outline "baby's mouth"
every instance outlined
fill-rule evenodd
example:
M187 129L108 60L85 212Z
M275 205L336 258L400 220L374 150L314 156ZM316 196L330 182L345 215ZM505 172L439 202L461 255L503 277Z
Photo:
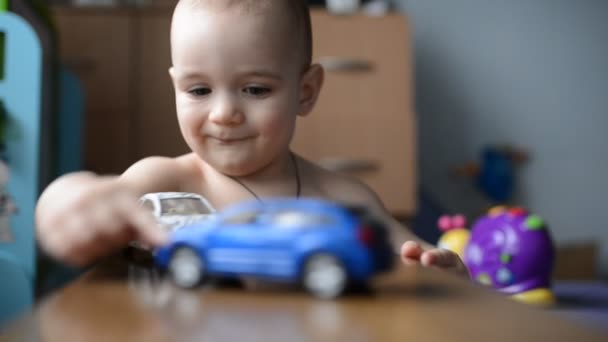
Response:
M221 144L232 144L242 142L246 140L250 139L250 137L220 137L210 136L211 139L216 141L220 143Z

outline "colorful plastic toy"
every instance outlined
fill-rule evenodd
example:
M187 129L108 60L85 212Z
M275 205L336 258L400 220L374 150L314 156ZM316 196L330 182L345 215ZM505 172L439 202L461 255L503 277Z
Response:
M511 199L514 188L517 167L528 161L529 157L527 152L516 148L512 146L488 145L482 149L479 162L471 162L459 167L455 169L456 173L463 175L473 179L478 189L490 200L495 203L503 203Z
M444 232L438 242L438 247L448 249L456 253L464 260L464 250L470 237L470 233L466 226L467 223L464 215L456 215L451 217L446 215L439 218L438 225L439 229Z
M499 291L525 303L544 305L552 304L556 301L550 288L554 257L554 248L550 234L545 223L539 216L531 214L522 208L495 207L490 210L488 214L478 219L473 226L467 240L464 233L459 233L460 238L457 243L445 244L448 248L461 255L473 279L482 284L491 286ZM448 230L441 238L451 241L452 230ZM452 245L459 248L464 244L464 250L452 249Z
M178 286L188 288L195 287L209 277L229 279L244 277L252 277L275 281L300 284L311 293L322 298L333 298L341 294L349 283L364 284L375 274L390 269L395 257L384 225L370 217L363 209L352 210L331 202L313 199L264 199L237 204L220 212L211 219L193 224L173 232L169 244L158 249L155 254L156 264L169 272L169 276Z

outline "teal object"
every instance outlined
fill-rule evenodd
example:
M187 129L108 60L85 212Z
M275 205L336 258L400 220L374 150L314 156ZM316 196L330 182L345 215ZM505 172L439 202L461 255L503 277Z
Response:
M20 262L16 259L14 255L6 253L0 249L0 275L2 278L0 285L0 331L3 324L7 321L30 308L33 303L32 295L33 289L30 275L26 274L24 268L20 266Z
M58 122L57 146L56 177L70 172L81 171L83 168L83 133L84 93L80 81L74 73L65 68L60 68L59 79L59 86L60 90L59 99L59 110L57 118Z
M58 177L70 172L81 171L83 167L83 135L85 100L84 91L78 77L66 67L59 67L59 75L57 84L59 89L57 96L58 104L58 111L55 118L58 124L55 144L56 148L54 162L53 177ZM37 284L36 289L38 295L43 295L64 285L69 281L81 274L82 270L71 268L43 255L39 259L37 274Z
M24 19L10 12L0 13L0 30L5 36L4 77L0 82L0 98L6 107L8 125L7 129L6 152L10 174L7 190L17 204L18 212L10 217L10 225L14 238L13 242L0 242L0 323L31 306L33 299L33 287L35 275L34 209L40 189L40 173L42 169L40 161L42 82L42 49L40 41L36 33Z

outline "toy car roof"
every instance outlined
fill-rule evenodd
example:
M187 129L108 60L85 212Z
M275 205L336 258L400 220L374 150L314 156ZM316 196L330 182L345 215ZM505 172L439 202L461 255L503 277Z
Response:
M156 192L154 193L148 193L143 195L142 198L157 198L161 199L174 198L200 198L205 200L206 199L202 196L198 194L185 192Z

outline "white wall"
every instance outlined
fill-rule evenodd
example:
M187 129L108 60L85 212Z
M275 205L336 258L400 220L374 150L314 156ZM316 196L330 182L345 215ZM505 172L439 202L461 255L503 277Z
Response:
M484 204L468 182L451 178L447 170L456 164L476 158L481 147L488 143L511 143L527 148L532 154L532 161L521 169L517 201L543 216L550 224L557 243L594 240L603 244L602 259L602 274L608 273L608 0L521 0L517 1L461 0L396 0L412 21L415 39L417 110L419 114L420 173L422 184L441 203L451 210L477 215Z

